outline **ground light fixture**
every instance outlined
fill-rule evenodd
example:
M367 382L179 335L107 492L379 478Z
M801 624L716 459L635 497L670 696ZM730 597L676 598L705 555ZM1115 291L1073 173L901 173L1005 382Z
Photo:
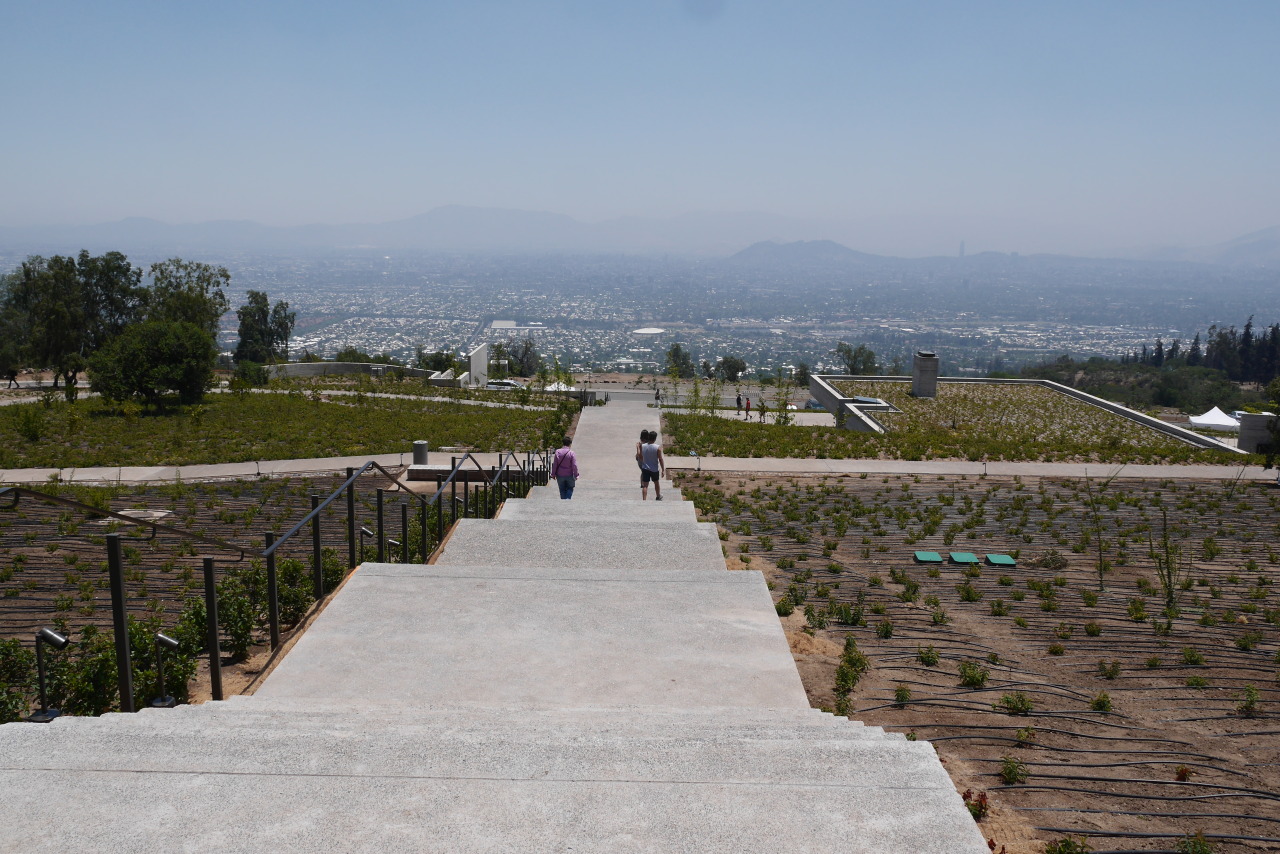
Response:
M363 562L365 553L365 538L374 537L376 534L367 527L360 527L360 557Z
M402 545L400 541L395 539L387 538L387 546L390 548L394 548L399 549Z
M45 627L35 634L35 642L40 704L40 710L27 718L27 722L48 723L60 715L60 710L48 708L46 685L46 674L43 648L46 643L58 651L63 649L69 644L69 639L50 628Z
M700 472L701 468L701 458L697 451L690 451L689 455L697 460L697 471Z
M174 708L178 703L175 698L167 694L165 686L163 662L164 650L176 651L179 647L179 642L175 639L160 632L155 633L155 649L158 687L159 696L153 699L150 704L153 708Z

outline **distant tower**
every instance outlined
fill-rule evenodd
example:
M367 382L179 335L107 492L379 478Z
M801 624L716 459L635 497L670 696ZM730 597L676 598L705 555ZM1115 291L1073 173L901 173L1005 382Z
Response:
M913 361L912 384L912 396L919 398L936 398L940 361L935 353L927 351L917 351Z
M965 257L965 242L962 240L959 247L959 253L958 257L962 258Z

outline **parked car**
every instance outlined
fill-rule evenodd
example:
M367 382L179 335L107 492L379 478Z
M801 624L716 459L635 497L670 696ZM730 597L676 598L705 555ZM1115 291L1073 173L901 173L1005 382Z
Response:
M488 381L486 385L486 389L491 390L515 390L523 387L518 383L511 380L498 379Z
M824 410L824 408L818 400L814 398L809 398L805 404L803 409L810 410Z

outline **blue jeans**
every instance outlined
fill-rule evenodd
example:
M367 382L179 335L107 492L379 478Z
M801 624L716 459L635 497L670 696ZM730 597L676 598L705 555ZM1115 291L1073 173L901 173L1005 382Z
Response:
M557 476L556 479L559 489L561 499L571 499L576 485L576 479L571 476Z

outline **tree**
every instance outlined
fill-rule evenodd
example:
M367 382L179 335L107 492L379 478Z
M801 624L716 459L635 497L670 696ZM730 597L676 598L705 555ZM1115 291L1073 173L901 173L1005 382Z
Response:
M441 350L430 353L418 346L415 358L415 367L420 369L441 372L453 370L455 366L455 360L451 353Z
M794 377L795 385L802 388L808 388L810 379L810 366L806 363L802 361L796 364L795 368Z
M211 385L217 353L213 340L204 329L191 322L150 320L130 327L93 355L89 361L90 386L108 400L122 401L139 398L149 405L156 405L167 395L176 394L182 403L197 403Z
M843 362L846 373L850 375L870 375L876 372L876 354L864 345L860 344L855 348L846 342L839 342L833 351L834 355Z
M522 377L530 377L536 375L544 362L532 338L528 337L512 346L509 351L509 370L512 375Z
M0 321L10 345L2 347L5 361L16 362L24 360L38 366L55 368L55 386L59 377L66 379L69 399L73 398L77 372L84 367L84 359L139 318L144 292L140 286L141 270L133 267L121 253L111 252L95 257L83 249L78 256L29 257L16 271L0 280Z
M720 359L716 367L717 374L723 379L728 382L737 382L747 367L745 361L738 357L726 356Z
M194 324L216 342L221 317L227 312L229 305L224 289L230 286L230 275L226 268L174 258L151 265L150 272L153 283L147 298L146 318L151 321L185 322Z
M247 304L237 309L239 342L234 355L236 361L250 361L262 364L288 360L288 343L297 313L290 311L288 302L278 301L274 307L269 307L268 297L265 292L249 290Z
M692 379L696 372L694 362L688 351L679 343L674 343L666 353L666 373L674 378L685 379Z

